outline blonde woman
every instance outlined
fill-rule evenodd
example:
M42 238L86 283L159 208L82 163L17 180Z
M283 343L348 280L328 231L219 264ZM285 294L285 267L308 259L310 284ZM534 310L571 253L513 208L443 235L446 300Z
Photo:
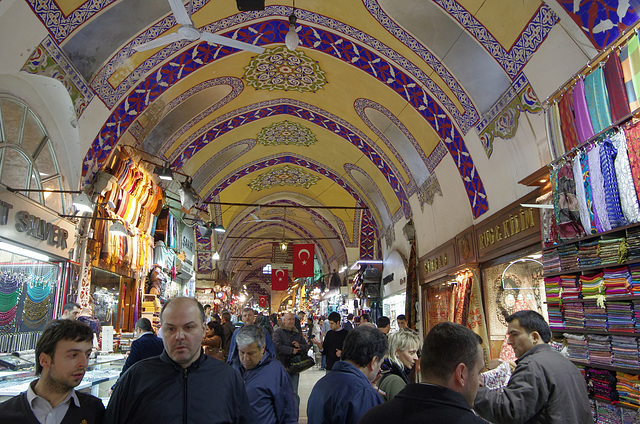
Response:
M378 388L383 394L384 401L389 401L409 383L409 373L418 359L417 352L421 345L420 337L416 331L409 329L394 333L389 336L389 353L382 366L383 373L378 383Z

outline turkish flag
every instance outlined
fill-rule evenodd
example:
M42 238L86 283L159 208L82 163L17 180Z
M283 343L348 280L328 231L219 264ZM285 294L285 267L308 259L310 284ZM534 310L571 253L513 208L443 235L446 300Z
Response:
M271 278L272 290L277 291L282 291L287 290L289 285L288 278L288 269L272 269Z
M260 295L259 298L259 307L264 308L268 307L267 306L267 296L263 295Z
M314 277L314 244L293 244L293 278L310 277Z

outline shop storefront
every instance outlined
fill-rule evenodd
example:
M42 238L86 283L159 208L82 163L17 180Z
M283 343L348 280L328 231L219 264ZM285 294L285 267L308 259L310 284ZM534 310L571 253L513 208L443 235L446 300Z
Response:
M404 259L398 251L393 251L385 258L382 276L382 315L386 316L390 319L392 331L397 331L397 316L406 314L406 294L407 272ZM375 321L377 317L372 317Z
M71 286L77 283L78 267L67 259L74 246L76 230L72 223L60 218L49 210L21 195L5 192L0 193L0 352L8 352L20 350L33 349L38 336L48 321L58 316L71 290Z

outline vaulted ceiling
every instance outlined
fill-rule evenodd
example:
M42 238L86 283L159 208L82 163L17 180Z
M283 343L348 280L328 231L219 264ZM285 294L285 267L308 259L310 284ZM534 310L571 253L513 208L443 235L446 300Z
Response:
M199 41L180 41L147 51L136 51L134 47L179 30L167 0L4 0L0 13L3 56L11 59L0 67L1 72L47 76L61 81L69 94L75 115L79 188L89 184L116 147L128 145L170 163L173 169L189 176L212 220L227 227L226 235L216 235L212 247L220 251L226 271L247 273L246 260L252 258L253 267L269 263L272 242L284 238L315 241L319 261L328 270L359 258L382 258L387 249L407 250L401 227L411 219L416 226L422 254L531 190L516 183L550 161L541 112L544 100L601 49L599 36L615 37L621 15L609 31L595 33L587 11L575 11L571 1L507 0L298 0L295 5L300 46L293 52L284 47L292 6L289 1L267 0L264 11L239 12L234 0L193 0L185 3L196 28L264 48L261 54ZM7 35L25 34L15 46L9 46Z

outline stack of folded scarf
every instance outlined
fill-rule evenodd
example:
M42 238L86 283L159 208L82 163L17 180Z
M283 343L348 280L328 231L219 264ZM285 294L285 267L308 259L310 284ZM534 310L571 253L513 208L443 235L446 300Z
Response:
M596 240L584 241L579 242L578 253L578 263L581 268L591 267L600 265L600 258L598 254L599 241L595 239Z
M640 407L640 377L636 374L629 374L621 372L617 372L617 381L616 390L618 391L620 403L627 406L635 408Z
M611 403L613 402L617 402L619 397L616 388L617 380L615 371L604 370L587 367L587 380L590 393L594 398Z
M560 258L557 247L556 248L543 252L543 273L547 274L559 272L561 269Z
M578 279L576 275L561 275L559 284L561 288L562 295L562 299L579 299L581 296L580 288L580 284Z
M604 274L601 272L594 275L586 276L588 275L581 275L579 278L581 290L582 297L585 299L590 299L597 298L602 295L604 295Z
M599 242L599 253L601 264L607 264L622 263L627 260L627 246L625 238L606 239L601 239Z
M589 356L588 344L585 336L581 335L571 334L565 333L564 336L566 340L567 344L567 349L568 355L570 359L584 362L588 362Z
M628 258L629 261L632 261L640 259L640 227L628 228L627 231Z
M635 323L633 303L626 301L607 301L606 306L608 326L610 331L616 331L633 333L635 330Z
M558 252L560 259L560 265L562 271L568 271L575 270L579 268L578 261L578 250L577 243L571 243L566 245L558 247Z
M627 296L632 294L631 287L632 287L631 280L631 275L627 266L623 266L621 267L605 269L603 272L605 291L606 296Z
M612 361L611 342L611 336L590 334L587 335L587 339L589 354L589 363L603 365L611 365Z
M612 365L627 368L632 368L636 369L640 367L638 347L638 338L632 337L613 335L611 341L611 345L613 358Z
M561 276L556 276L554 277L548 277L544 278L546 298L547 303L560 303L560 286Z
M576 302L570 303L564 303L563 308L565 325L567 329L584 329L585 320L584 313L584 307L582 303Z
M558 303L547 303L548 320L550 328L555 329L564 329L565 325L562 312L562 306Z
M640 296L640 265L633 265L629 267L630 274L631 276L632 294Z
M585 324L585 328L592 330L607 331L608 329L608 325L606 309L602 306L601 306L596 302L585 302L584 307Z
M621 412L621 408L616 404L612 404L602 401L596 400L596 409L597 419L596 423L601 424L622 424Z

